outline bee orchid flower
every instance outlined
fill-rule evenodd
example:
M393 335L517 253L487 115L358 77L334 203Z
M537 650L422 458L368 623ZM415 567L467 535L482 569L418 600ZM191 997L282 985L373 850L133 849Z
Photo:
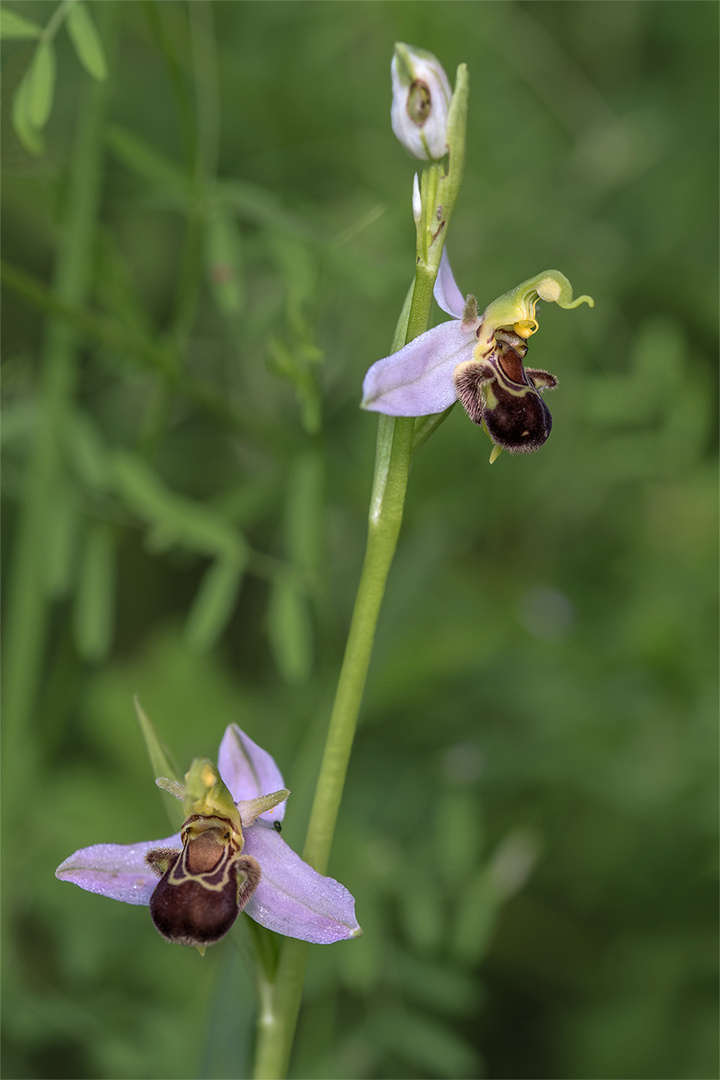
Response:
M274 759L235 725L230 725L221 739L217 769L209 759L195 759L183 784L160 777L158 785L185 801L185 819L180 832L166 838L126 845L100 844L79 850L59 866L55 875L86 890L134 905L148 905L156 928L167 940L203 949L226 935L241 910L263 926L280 934L322 944L359 936L362 932L355 917L355 901L347 889L332 878L322 876L292 851L279 834L288 793Z
M479 315L476 297L463 298L453 276L445 250L433 291L439 307L453 317L409 342L397 352L374 363L368 371L363 384L362 408L394 416L416 417L442 412L459 399L473 423L484 426L494 444L513 453L537 450L550 435L552 417L540 393L557 385L557 379L546 371L524 367L528 338L538 330L536 307L539 300L554 302L566 310L594 300L586 295L573 299L572 285L564 275L555 269L542 272L495 300Z

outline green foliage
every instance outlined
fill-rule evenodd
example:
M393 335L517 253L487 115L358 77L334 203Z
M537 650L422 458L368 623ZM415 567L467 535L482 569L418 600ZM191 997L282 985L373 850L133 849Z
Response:
M13 122L16 133L25 150L32 154L41 155L44 151L43 130L48 122L54 103L57 61L54 39L60 25L65 22L78 59L89 74L98 81L107 78L107 66L101 40L87 7L81 0L68 0L56 6L52 15L44 29L11 9L4 8L0 25L0 36L3 40L40 38L28 66L14 93L13 110Z
M88 5L80 0L76 0L68 9L67 18L67 29L77 56L83 66L92 77L98 80L104 80L107 76L107 65L101 40L88 9Z
M169 828L132 710L136 693L159 734L144 726L156 770L171 750L181 776L195 756L214 757L225 725L235 721L275 756L292 791L282 836L301 847L361 559L377 421L357 408L364 370L388 350L413 270L412 163L390 132L390 60L396 39L431 48L450 71L467 61L471 84L466 172L447 245L459 285L485 302L545 266L558 266L597 306L564 314L545 304L527 362L558 374L552 437L538 455L487 462L491 444L456 409L415 455L398 555L391 575L330 871L356 894L363 938L313 952L293 1071L294 1077L592 1077L688 1080L716 1075L716 755L717 17L714 5L502 3L102 4L9 1L1 10L3 81L4 479L4 1075L16 1077L235 1077L247 1075L254 1010L243 925L204 957L162 942L144 909L120 905L56 882L53 868L79 846L164 836Z
M15 11L4 7L0 12L0 39L32 39L40 36L42 29L39 25L25 18Z

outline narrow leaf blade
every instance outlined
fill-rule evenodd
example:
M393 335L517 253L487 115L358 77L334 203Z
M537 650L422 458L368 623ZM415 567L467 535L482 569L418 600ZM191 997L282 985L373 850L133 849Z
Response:
M77 0L69 9L66 19L66 26L77 56L79 60L89 74L97 80L102 81L107 78L107 65L102 43L94 23L87 7L81 0Z
M312 671L312 626L306 598L299 590L294 579L289 575L280 577L273 583L268 613L268 633L276 665L283 679L290 685L300 685L306 682Z
M74 639L80 656L89 663L96 663L104 659L109 650L113 634L115 598L115 566L111 531L104 523L98 523L90 529L82 562L74 612Z
M208 651L217 642L231 617L235 606L244 571L244 561L220 559L210 566L203 578L188 616L185 629L186 641L191 648L198 652Z
M218 310L225 316L231 318L241 312L244 305L244 289L240 231L232 215L219 208L208 221L206 237L206 258L209 281Z
M39 25L27 19L13 11L3 7L0 11L0 39L32 39L40 36L42 29Z
M136 695L134 702L137 717L150 761L153 773L157 777L161 776L176 781L180 780L179 770L172 757L159 738L152 723L144 711Z
M38 129L42 129L46 124L51 112L54 94L56 73L56 58L53 43L40 41L30 66L29 73L30 84L29 89L29 117L32 125Z
M13 101L13 125L19 140L25 150L35 155L41 155L44 151L44 141L41 133L33 123L31 106L33 89L32 71L29 67L18 86Z

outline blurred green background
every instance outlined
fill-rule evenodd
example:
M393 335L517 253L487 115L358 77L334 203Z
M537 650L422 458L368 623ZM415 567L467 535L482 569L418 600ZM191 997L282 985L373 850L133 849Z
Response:
M387 349L413 269L412 162L391 134L389 66L396 39L434 50L450 74L467 61L471 78L467 171L447 245L460 288L486 302L545 267L558 267L597 307L544 312L528 361L559 376L552 437L539 454L488 462L490 443L457 409L413 461L403 533L389 587L330 870L355 893L363 939L312 952L293 1077L704 1078L716 1076L716 745L717 7L714 3L91 2L109 75L98 81L82 67L65 26L56 30L57 78L49 119L19 140L12 121L14 95L36 57L36 40L3 41L4 477L4 1077L13 1078L246 1077L255 1007L241 956L244 926L205 956L164 943L144 910L114 903L54 880L54 867L79 846L163 837L168 827L132 712L135 692L183 768L196 754L214 756L225 726L234 721L274 754L293 793L283 836L300 848L363 550L377 418L358 410L362 374ZM3 7L46 27L57 5L26 0ZM49 111L40 88L34 118Z

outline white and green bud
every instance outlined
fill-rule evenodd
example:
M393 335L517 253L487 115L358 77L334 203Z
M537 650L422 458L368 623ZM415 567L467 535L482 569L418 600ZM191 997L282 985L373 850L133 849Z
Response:
M417 227L421 224L422 218L422 200L418 176L415 172L413 181L412 204L413 219Z
M447 151L447 134L448 112L453 95L448 78L442 66L434 55L424 50L397 42L391 67L393 98L391 112L391 120L393 131L398 139L413 156L421 160L429 161L441 159Z

